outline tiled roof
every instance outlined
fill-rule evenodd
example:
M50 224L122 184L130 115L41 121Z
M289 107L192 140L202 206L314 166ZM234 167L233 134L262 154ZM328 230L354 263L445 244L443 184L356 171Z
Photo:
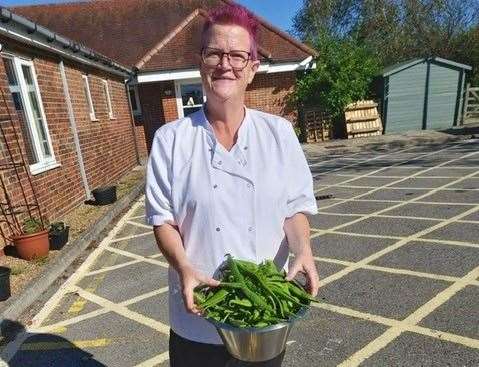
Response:
M199 35L204 18L202 9L207 9L231 1L225 0L98 0L92 1L45 5L14 7L13 11L102 53L111 58L126 65L136 65L141 70L170 70L191 68L196 65L194 55L198 49ZM302 44L260 18L261 22L260 33L260 50L263 55L270 54L273 62L301 61L314 54L313 50Z

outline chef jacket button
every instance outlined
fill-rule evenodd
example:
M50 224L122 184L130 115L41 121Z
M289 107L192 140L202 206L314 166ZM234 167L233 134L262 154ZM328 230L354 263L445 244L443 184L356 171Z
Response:
M220 227L217 227L216 230L218 232L221 230Z
M248 146L246 146L245 145L244 150L248 150Z
M219 186L216 184L212 187L215 189Z
M218 165L222 165L222 161L221 160L217 162Z
M251 232L255 231L254 230L254 228L252 227L248 227L248 231Z

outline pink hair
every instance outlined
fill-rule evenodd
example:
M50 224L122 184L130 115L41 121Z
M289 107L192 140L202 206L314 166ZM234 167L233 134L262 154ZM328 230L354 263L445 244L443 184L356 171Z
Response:
M243 6L236 4L229 4L223 6L217 7L209 11L203 27L202 36L202 45L205 45L205 37L210 28L215 24L230 25L235 25L240 26L246 30L247 30L250 36L251 47L250 51L252 60L257 60L258 56L257 35L259 26L259 22L251 12Z

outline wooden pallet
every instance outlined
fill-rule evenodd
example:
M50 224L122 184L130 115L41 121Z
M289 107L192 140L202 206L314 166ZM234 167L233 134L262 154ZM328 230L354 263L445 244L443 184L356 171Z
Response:
M377 108L378 104L370 100L365 100L350 104L345 109L345 116L346 128L348 139L359 137L381 135L383 130L381 120Z

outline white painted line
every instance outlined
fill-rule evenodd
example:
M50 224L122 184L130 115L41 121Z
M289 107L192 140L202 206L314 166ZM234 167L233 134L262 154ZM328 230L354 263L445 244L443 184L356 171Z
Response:
M153 230L150 228L151 230L148 232L143 233L134 235L117 238L112 239L110 242L111 243L121 242L122 241L129 240L146 236L151 235L153 234Z
M119 304L116 304L104 298L94 294L87 292L82 289L78 287L74 286L75 291L78 292L80 296L86 299L99 305L103 308L116 313L131 320L135 321L141 324L149 327L157 331L166 335L169 335L169 326L151 318L145 316L139 313L132 311L126 307Z
M136 365L135 367L154 367L159 365L157 364L160 364L168 360L169 358L169 352L164 352L148 360Z
M166 262L159 261L151 258L146 257L131 253L127 251L122 250L112 247L106 246L105 249L106 250L128 257L148 263L161 266L161 267L168 268L169 264Z
M386 346L394 340L405 331L409 331L407 325L415 325L447 301L466 286L467 282L474 280L479 277L479 267L477 267L462 278L463 282L456 282L438 294L398 324L393 326L381 335L356 352L340 364L338 366L346 367L357 366ZM462 337L460 338L452 338L450 341L460 344L467 342L466 346L473 348L479 349L479 340Z
M60 287L57 291L45 304L38 314L34 316L30 324L24 332L18 334L15 340L6 345L1 354L2 360L8 362L13 356L21 345L29 335L30 330L36 329L48 316L54 309L66 293L71 293L74 285L87 271L111 240L123 227L129 215L142 204L141 200L135 203L131 208L117 223L104 239L100 243L97 247L80 266Z
M450 282L463 282L462 278L446 275L423 272L416 271L400 268L394 268L365 264L367 265L361 265L359 269L371 270L393 274L406 275L422 278L445 281ZM352 266L356 264L355 262L341 260L329 258L319 257L313 257L316 261L336 264L344 266ZM479 280L473 280L469 282L468 281L467 285L479 286Z

